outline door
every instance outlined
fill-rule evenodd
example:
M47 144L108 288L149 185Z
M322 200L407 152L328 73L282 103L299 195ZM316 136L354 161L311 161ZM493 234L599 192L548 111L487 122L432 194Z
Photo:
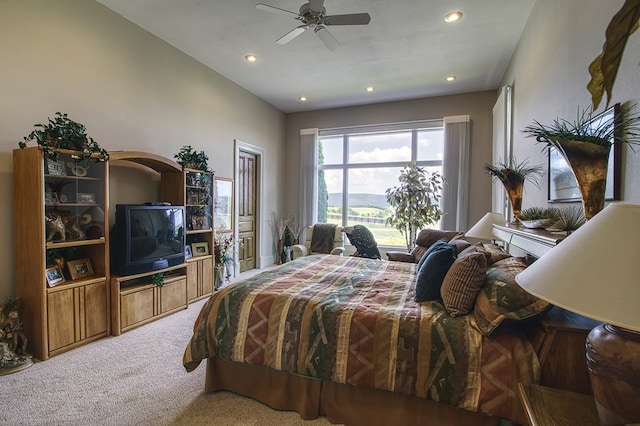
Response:
M256 268L256 214L257 208L256 204L257 184L257 162L258 158L255 154L243 151L240 151L238 161L238 232L239 248L238 253L239 267L239 271L242 272Z

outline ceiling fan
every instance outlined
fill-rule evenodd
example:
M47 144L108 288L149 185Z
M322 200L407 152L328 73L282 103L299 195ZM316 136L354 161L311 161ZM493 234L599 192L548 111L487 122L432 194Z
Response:
M326 10L323 5L325 0L309 0L309 2L302 5L297 13L265 4L259 3L255 6L260 10L293 17L303 23L275 41L278 44L285 44L304 32L307 29L312 29L329 50L336 50L340 45L326 27L334 25L367 25L370 21L370 15L367 13L360 13L336 15L326 15Z

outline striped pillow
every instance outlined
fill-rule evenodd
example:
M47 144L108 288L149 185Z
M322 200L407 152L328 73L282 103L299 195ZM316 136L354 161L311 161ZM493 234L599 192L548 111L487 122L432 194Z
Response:
M441 296L446 309L452 317L464 315L469 313L473 310L476 298L484 283L487 269L489 255L484 249L480 243L473 245L462 251L452 265L444 279L441 289Z

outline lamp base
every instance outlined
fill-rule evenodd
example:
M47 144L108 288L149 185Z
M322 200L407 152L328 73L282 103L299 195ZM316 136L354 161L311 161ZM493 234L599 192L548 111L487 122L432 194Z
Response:
M640 370L640 334L629 330L607 324L603 324L593 329L587 337L586 345L587 363L590 375L593 392L601 423L605 425L619 424L640 423Z

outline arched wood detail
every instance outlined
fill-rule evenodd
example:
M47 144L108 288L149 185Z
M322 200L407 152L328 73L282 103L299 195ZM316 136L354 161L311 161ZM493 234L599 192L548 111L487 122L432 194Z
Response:
M160 173L182 173L182 167L177 162L159 155L151 153L138 151L111 151L109 154L109 161L127 161L136 163L147 167Z

